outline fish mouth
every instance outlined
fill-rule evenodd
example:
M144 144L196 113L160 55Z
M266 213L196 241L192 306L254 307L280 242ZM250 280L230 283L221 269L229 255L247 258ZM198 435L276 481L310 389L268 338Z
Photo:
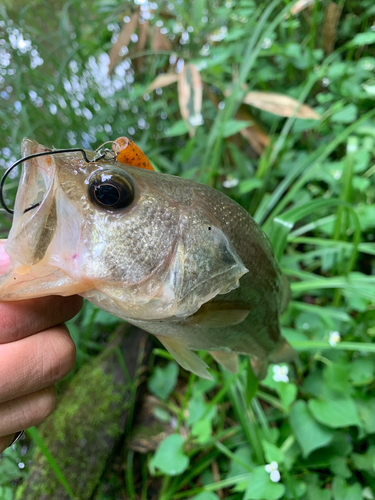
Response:
M8 270L0 279L0 300L18 300L54 294L63 295L72 295L92 288L92 283L73 275L66 263L70 258L69 246L64 240L64 235L61 229L61 218L58 214L60 210L58 198L61 192L57 178L56 162L53 156L48 155L26 160L23 164L20 180L15 202L13 222L4 251L10 256L10 265ZM51 150L32 140L24 139L21 146L22 157ZM67 215L71 218L72 236L70 240L77 244L80 218L76 212L72 212Z
M55 177L56 170L53 157L49 156L28 159L24 162L15 203L13 224L11 229L6 247L7 253L17 259L20 264L27 266L34 265L41 261L45 255L48 247L52 240L57 226L57 215L55 197L56 186ZM22 156L26 157L32 154L48 151L48 149L29 139L24 139L21 146Z

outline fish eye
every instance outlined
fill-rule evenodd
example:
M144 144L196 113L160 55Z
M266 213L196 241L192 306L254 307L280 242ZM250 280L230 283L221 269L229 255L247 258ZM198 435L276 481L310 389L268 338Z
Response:
M89 185L89 195L92 202L101 208L109 210L120 210L129 206L134 201L134 189L132 183L126 177L119 174L103 171L97 173Z

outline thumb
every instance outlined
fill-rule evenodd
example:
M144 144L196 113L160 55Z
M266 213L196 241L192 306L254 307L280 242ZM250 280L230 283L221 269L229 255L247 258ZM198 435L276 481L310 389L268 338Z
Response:
M5 273L7 270L9 266L9 262L10 260L8 255L5 251L4 247L5 247L6 240L0 240L0 275Z

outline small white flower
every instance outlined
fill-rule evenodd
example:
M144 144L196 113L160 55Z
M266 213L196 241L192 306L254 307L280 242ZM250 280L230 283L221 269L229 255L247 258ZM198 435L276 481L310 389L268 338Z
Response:
M289 380L288 374L289 370L288 366L284 365L283 366L275 365L273 367L273 374L274 372L273 379L274 381L279 382L281 381L286 383L290 381Z
M272 40L269 38L267 37L263 39L262 47L263 49L267 49L271 47L272 45Z
M196 127L203 124L204 122L202 115L200 113L189 117L189 123L194 127Z
M278 470L278 464L276 461L272 461L271 463L266 465L265 468L266 472L270 474L270 478L272 482L279 482L280 480L280 473Z
M228 176L223 182L223 187L227 188L231 188L234 187L238 185L239 181L238 179L230 176Z
M322 83L323 87L327 87L331 82L329 78L326 77L322 79Z
M329 337L329 345L330 343L331 347L335 347L341 340L341 336L339 332L335 331L331 331Z

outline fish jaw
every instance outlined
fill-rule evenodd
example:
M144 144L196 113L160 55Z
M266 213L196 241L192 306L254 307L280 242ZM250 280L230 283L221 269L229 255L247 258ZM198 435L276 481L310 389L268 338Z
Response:
M19 263L12 266L10 270L0 277L0 301L9 301L29 299L52 295L57 295L68 296L82 293L93 287L92 283L88 281L77 281L73 279L62 270L54 266L45 265L25 266Z
M85 291L93 287L92 283L82 275L81 268L85 253L80 240L81 215L72 203L68 203L58 182L54 155L31 159L24 162L15 203L13 224L4 250L9 256L9 266L7 271L0 279L0 300L19 300L55 294L62 295L71 295ZM23 157L48 150L34 141L24 138L21 148ZM35 205L31 210L26 210Z

